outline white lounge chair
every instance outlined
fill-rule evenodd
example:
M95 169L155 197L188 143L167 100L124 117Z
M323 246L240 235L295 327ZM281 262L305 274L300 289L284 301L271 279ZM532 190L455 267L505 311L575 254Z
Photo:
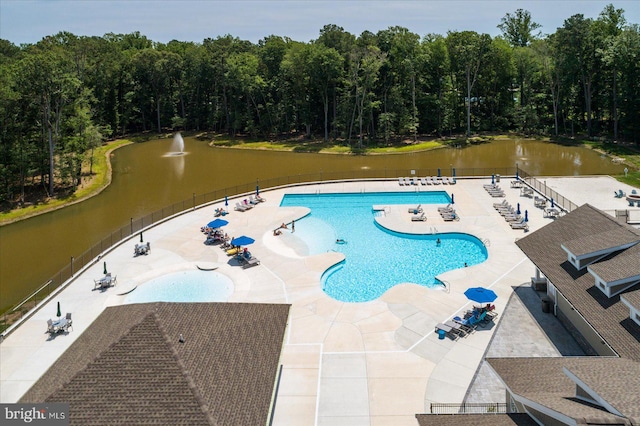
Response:
M433 183L435 185L439 185L441 183L440 178L436 177L438 176L433 176L435 177L432 177Z
M404 179L403 177L399 177L398 180L398 182L400 186L404 186L405 184Z
M237 202L236 201L235 210L244 212L245 211L249 209L249 207L245 206L246 205L239 203L241 202Z
M522 229L526 231L530 230L529 229L528 223L524 221L524 219L520 220L522 221L516 222L511 222L509 223L512 229Z
M408 212L411 213L416 214L424 212L420 204L415 207L412 207L408 208Z
M431 177L427 177L425 178L427 185L433 185L434 183Z
M427 219L426 215L424 213L420 213L422 214L414 215L411 217L411 221L426 221Z
M427 185L427 182L425 178L421 178L420 181L423 186Z

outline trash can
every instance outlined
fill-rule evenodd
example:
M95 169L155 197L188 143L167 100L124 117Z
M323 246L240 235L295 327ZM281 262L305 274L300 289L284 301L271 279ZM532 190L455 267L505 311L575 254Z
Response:
M542 310L542 312L546 313L550 313L551 311L551 300L547 297L543 297L541 300L542 306L541 304Z
M446 333L444 330L438 330L438 338L441 340L445 339Z
M500 182L501 175L500 174L496 174L495 177L496 182Z

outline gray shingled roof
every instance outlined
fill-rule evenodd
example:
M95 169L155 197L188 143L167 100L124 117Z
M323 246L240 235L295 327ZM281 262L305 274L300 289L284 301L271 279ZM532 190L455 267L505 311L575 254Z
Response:
M612 357L560 357L556 358L488 358L487 361L513 393L540 404L574 419L579 423L624 424L625 418L636 422L640 421L637 397L640 393L640 363L627 359ZM576 383L563 372L563 368L568 369L606 401L621 413L624 417L617 416L593 404L586 403L576 398Z
M528 414L522 414L519 413L515 414L420 414L416 415L419 426L458 426L462 425L479 426L538 426L538 424L530 418Z
M20 402L70 402L70 424L209 424L242 425L267 423L290 305L219 303L152 303L108 307L34 385L22 398ZM180 333L184 338L184 344L178 341Z
M621 227L616 229L609 229L606 231L585 235L562 243L572 253L577 256L585 255L598 252L617 249L619 251L621 246L625 246L629 244L636 243L640 240L640 237L634 233L628 228Z
M620 298L624 298L627 302L628 303L633 306L637 309L640 310L640 290L630 292L622 294Z
M606 282L612 282L629 278L640 277L640 243L627 249L623 252L615 256L589 266L590 270L596 274Z
M640 327L629 318L629 308L619 301L620 295L609 298L596 288L594 277L585 270L579 272L568 262L566 253L561 247L562 243L590 235L610 231L618 233L621 227L640 238L640 230L618 222L612 217L589 205L585 204L568 214L518 240L516 244L567 299L619 355L640 361ZM640 263L640 254L635 263Z

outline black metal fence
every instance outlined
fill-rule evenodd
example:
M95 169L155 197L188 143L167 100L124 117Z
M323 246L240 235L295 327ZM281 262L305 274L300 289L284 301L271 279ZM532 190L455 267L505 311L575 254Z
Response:
M554 204L556 204L567 212L570 212L578 207L577 205L547 186L545 182L537 179L533 177L526 172L519 169L519 177L523 180L534 189L544 196L549 199L553 199Z
M457 169L451 166L447 168L398 169L364 169L353 171L318 172L306 174L286 176L264 180L258 180L202 194L193 194L191 198L183 200L136 219L131 218L129 223L114 231L81 254L71 257L69 263L48 280L36 291L17 305L4 312L0 318L0 334L4 332L10 325L29 315L30 311L50 295L59 290L61 285L71 278L84 267L97 262L101 255L118 243L138 233L147 227L163 221L175 215L186 212L211 203L223 201L226 197L230 198L247 195L256 191L257 187L261 189L271 189L284 186L322 182L353 180L386 180L400 177L443 176L459 177L514 176L517 171L516 167L493 167ZM522 175L524 171L517 170Z
M433 414L502 414L507 413L507 403L430 403L430 413Z

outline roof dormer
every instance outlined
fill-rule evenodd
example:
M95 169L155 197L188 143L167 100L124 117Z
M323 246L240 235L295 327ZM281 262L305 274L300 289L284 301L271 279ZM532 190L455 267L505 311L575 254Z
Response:
M640 240L637 235L624 228L620 228L604 232L585 236L568 241L561 245L562 249L568 254L568 260L576 269L581 270L599 260L617 251L624 250L637 244Z

